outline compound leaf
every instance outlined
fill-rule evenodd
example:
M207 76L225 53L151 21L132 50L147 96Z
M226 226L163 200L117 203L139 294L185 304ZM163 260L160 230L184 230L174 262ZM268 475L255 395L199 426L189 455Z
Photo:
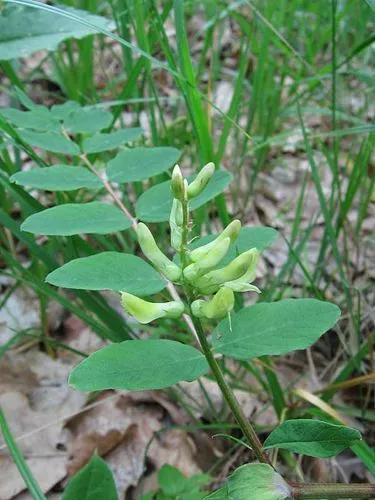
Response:
M12 108L3 108L0 110L1 114L15 126L24 129L31 129L41 131L59 131L59 122L55 119L47 108L41 106L29 111L23 111Z
M168 464L164 464L158 472L158 480L160 488L164 494L168 496L168 497L193 500L203 499L204 495L201 491L201 487L211 482L211 477L207 474L194 474L193 476L187 477L178 469Z
M206 360L202 353L193 347L171 340L131 340L109 345L92 354L78 365L72 372L68 382L75 388L82 391L94 391L108 389L137 390L148 390L165 388L184 380L191 381L207 372L209 368Z
M92 500L96 499L117 500L118 498L116 487L112 473L105 461L95 454L88 463L71 478L62 496L62 500Z
M140 147L132 149L128 149L119 153L115 158L108 163L107 174L109 179L113 182L131 182L144 180L154 176L163 172L175 165L181 154L179 150L171 147L161 147L153 148Z
M100 179L93 174L86 168L68 165L54 165L54 166L42 168L36 168L26 171L18 172L11 177L11 181L23 186L51 191L68 191L83 188L90 188L94 189L102 186Z
M83 141L82 148L83 152L88 154L93 153L97 153L117 148L118 147L129 142L131 142L139 138L143 134L143 129L138 127L130 128L118 130L111 133L98 133L92 136L87 138Z
M66 101L62 104L57 104L53 105L50 109L50 112L53 117L58 120L64 120L72 113L80 109L81 107L79 103L75 101Z
M96 31L79 22L46 10L17 5L3 5L0 17L0 60L9 60L21 57L25 57L39 50L55 50L60 42L71 37L77 38L81 38L94 33ZM67 14L71 13L92 24L101 28L110 29L114 23L103 17L91 14L86 11L63 6L59 6L59 9L64 10Z
M294 350L307 348L315 342L318 338L335 324L340 315L340 309L334 304L314 299L286 299L278 302L268 303L260 303L243 309L231 316L231 325L227 319L220 322L214 331L213 340L215 351L239 359L247 359L267 355L278 355L287 353Z
M99 108L83 107L85 108L80 108L67 115L64 121L64 127L70 132L75 134L77 133L92 134L106 128L111 124L113 117L109 111Z
M36 234L66 236L85 233L92 234L105 234L128 229L131 225L130 219L123 214L118 208L113 205L100 202L92 202L88 203L76 203L59 205L34 214L28 217L23 223L21 227L22 230Z
M40 148L51 152L64 154L69 155L79 155L80 151L78 146L74 142L62 135L56 132L37 132L29 130L21 130L17 132L24 141L32 146Z
M98 254L72 260L49 274L46 278L47 282L56 286L75 289L124 291L141 296L154 294L165 288L166 283L163 279L150 265L140 258L134 255L116 252L103 252Z
M336 455L346 448L361 440L361 435L358 430L348 427L317 420L309 419L296 419L285 421L271 432L264 444L264 448L281 448L289 450L296 453L321 458L328 458Z

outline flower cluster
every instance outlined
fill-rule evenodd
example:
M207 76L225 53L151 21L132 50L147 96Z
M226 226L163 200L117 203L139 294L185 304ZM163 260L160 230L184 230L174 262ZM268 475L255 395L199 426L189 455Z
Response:
M259 253L255 247L240 254L224 267L217 267L227 253L231 244L238 238L241 228L240 220L233 220L216 239L205 245L192 249L188 246L189 224L189 201L197 196L204 190L214 173L214 163L207 163L189 185L177 164L173 171L171 185L173 199L169 222L171 234L171 245L180 257L178 263L171 260L160 250L149 228L143 223L138 223L136 231L139 244L144 255L161 274L170 281L184 287L192 298L191 313L198 318L220 319L227 315L234 308L234 292L260 291L257 287L251 284L256 276L256 268L259 257ZM184 302L179 301L156 303L148 302L126 292L122 292L122 304L125 310L141 323L148 323L159 318L179 318L185 310Z

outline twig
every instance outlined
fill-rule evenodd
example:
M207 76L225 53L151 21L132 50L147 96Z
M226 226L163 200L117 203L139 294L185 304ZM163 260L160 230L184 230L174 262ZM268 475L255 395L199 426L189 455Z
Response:
M102 182L104 187L124 214L131 220L133 229L135 229L137 224L137 220L132 215L122 202L120 198L117 196L108 180L103 176L98 173L94 167L88 159L85 154L79 156L92 173L98 177Z

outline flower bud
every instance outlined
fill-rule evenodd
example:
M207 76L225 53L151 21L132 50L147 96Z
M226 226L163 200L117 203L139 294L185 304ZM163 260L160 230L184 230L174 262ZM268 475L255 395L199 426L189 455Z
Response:
M256 286L249 283L248 283L235 280L231 282L226 282L224 285L236 292L241 292L241 293L253 291L259 294L261 293L261 290Z
M170 215L170 221L171 221L176 225L180 227L184 226L183 225L183 209L182 204L179 200L175 199L174 199L172 203L172 207Z
M190 252L190 257L193 262L196 262L209 252L216 243L228 237L230 238L230 242L233 243L237 238L239 234L241 227L241 223L239 220L235 219L228 225L216 239L205 245L195 249Z
M226 286L237 292L241 292L254 291L261 294L260 289L255 286L250 284L256 277L256 267L258 263L260 254L256 248L250 250L252 258L247 270L244 274L237 279L231 281L225 282L225 286Z
M192 303L192 310L193 314L197 317L205 317L211 319L220 319L227 315L234 307L234 293L230 288L222 287L215 295L210 301L197 300Z
M221 261L227 252L230 244L230 238L224 238L222 241L218 240L208 253L203 256L199 261L191 264L185 268L183 272L184 276L189 282L193 283L195 279L211 270L215 268L217 264Z
M177 251L181 251L182 241L182 236L183 216L182 205L180 201L174 198L172 203L172 207L169 220L171 236L171 246Z
M195 286L205 294L212 293L216 286L235 280L245 274L254 258L254 249L244 252L234 259L233 261L223 268L218 269L210 272L200 278L195 282Z
M178 318L184 313L184 304L179 301L174 301L163 303L154 303L146 301L126 292L121 292L121 300L124 310L133 316L139 323L146 324L156 319L165 317L168 318Z
M187 192L189 199L193 198L197 196L201 193L208 183L212 177L215 171L215 167L214 163L210 162L203 167L192 182L188 187Z
M207 302L203 301L205 300L200 299L193 301L191 304L191 309L192 313L195 317L200 318L204 317L204 315L202 311L202 306Z
M201 294L205 295L209 295L213 294L219 290L220 288L220 284L218 284L212 283L212 280L207 279L205 275L204 275L200 277L195 281L194 286L198 289Z
M180 201L184 199L185 188L184 179L181 172L179 165L176 164L173 170L171 181L171 188L174 198L178 199Z
M177 281L181 275L181 269L165 255L161 251L158 247L150 231L146 225L142 223L139 223L136 230L139 243L144 254L152 263L158 271L162 273L166 278L172 281Z
M178 252L180 252L182 247L182 228L178 226L173 227L175 228L171 228L171 246Z

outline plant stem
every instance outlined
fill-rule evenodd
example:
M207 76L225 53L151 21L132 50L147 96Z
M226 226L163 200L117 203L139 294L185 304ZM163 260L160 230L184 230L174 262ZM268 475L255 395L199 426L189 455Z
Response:
M313 484L301 484L291 483L292 491L292 498L297 499L318 499L322 498L327 499L368 499L375 498L375 484L336 484L338 483L330 484L321 483Z
M126 216L131 221L133 229L136 229L137 224L137 220L132 215L122 202L120 198L116 194L113 189L111 185L106 178L104 178L98 173L85 154L80 155L80 157L85 163L88 166L89 170L101 180L105 189L113 199L114 201Z
M191 318L198 336L201 347L208 363L226 401L233 413L244 435L247 439L255 454L259 462L270 464L270 463L262 448L262 444L258 436L253 427L245 415L233 391L226 381L219 365L214 357L202 327L200 320L194 317L190 311ZM189 299L189 309L190 307L190 301Z

